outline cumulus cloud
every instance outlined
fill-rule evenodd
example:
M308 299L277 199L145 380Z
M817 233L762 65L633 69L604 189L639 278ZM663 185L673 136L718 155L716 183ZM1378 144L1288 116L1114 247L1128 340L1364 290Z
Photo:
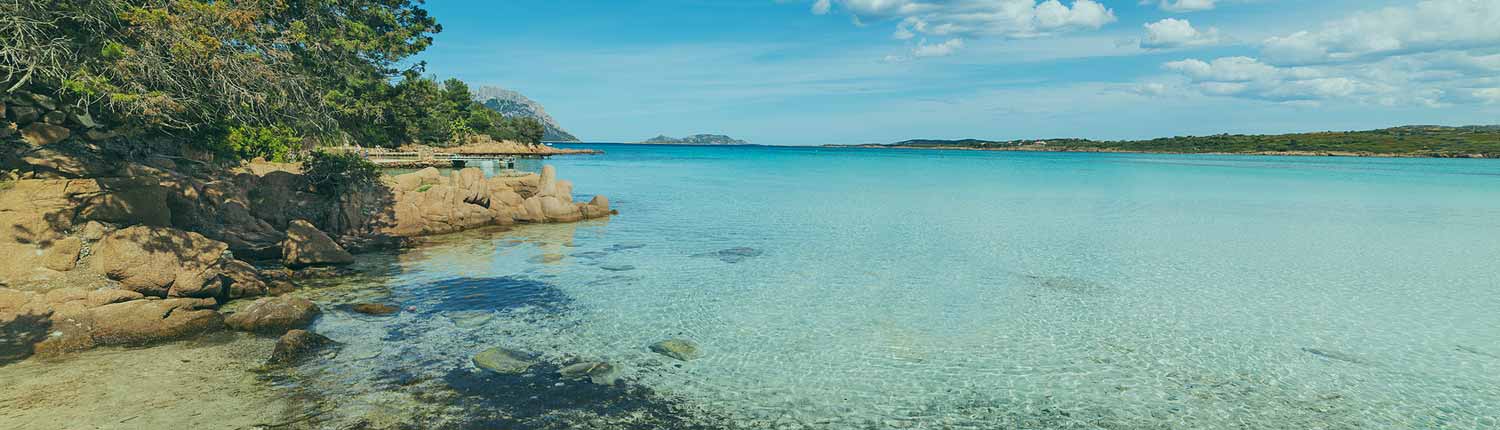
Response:
M950 56L965 46L963 38L954 38L938 43L929 43L925 38L918 42L905 55L887 55L883 61L895 63L905 62L923 58Z
M1216 8L1216 0L1141 0L1140 5L1150 5L1155 4L1164 11L1180 13L1210 10Z
M1356 13L1350 17L1325 24L1320 30L1298 32L1265 40L1263 54L1267 60L1279 64L1305 64L1329 62L1354 61L1362 58L1445 50L1466 49L1500 45L1500 0L1423 0L1413 7L1390 7L1374 11Z
M1145 24L1146 36L1138 42L1139 46L1144 49L1167 49L1214 45L1221 43L1223 39L1216 28L1211 28L1201 31L1193 27L1190 21L1168 18L1157 22Z
M938 57L951 55L964 45L963 39L959 38L955 38L936 44L927 44L925 40L912 50L912 56L917 58L928 57Z
M1493 53L1500 40L1500 1L1490 0L1423 0L1415 5L1355 13L1346 18L1326 23L1318 30L1297 32L1264 40L1259 57L1227 57L1210 60L1188 59L1166 63L1162 67L1183 79L1183 87L1203 94L1288 102L1316 102L1324 100L1339 100L1382 105L1438 105L1472 103L1493 103L1500 86L1500 54Z
M1117 20L1113 11L1095 0L1074 0L1069 5L1057 0L820 0L812 6L815 13L831 11L835 8L858 17L897 20L894 36L899 39L910 39L918 36L1031 38L1078 30L1097 29Z

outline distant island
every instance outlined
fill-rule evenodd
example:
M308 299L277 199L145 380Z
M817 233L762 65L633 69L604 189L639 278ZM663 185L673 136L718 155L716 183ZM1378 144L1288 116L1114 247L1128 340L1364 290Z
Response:
M1236 154L1345 156L1469 158L1500 158L1500 125L1450 127L1446 126L1416 125L1365 131L1321 132L1272 135L1223 134L1207 136L1185 136L1138 140L1104 141L1074 138L996 141L975 139L953 140L917 139L888 144L824 145L833 147L898 148L1014 151L1177 153L1197 154L1204 153Z
M710 134L697 134L680 138L661 135L636 143L647 144L679 144L702 145L745 145L750 144L746 141L732 138L724 135Z

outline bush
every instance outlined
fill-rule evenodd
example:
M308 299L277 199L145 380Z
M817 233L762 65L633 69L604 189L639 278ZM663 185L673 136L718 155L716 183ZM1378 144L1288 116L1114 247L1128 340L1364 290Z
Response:
M376 183L380 175L378 166L355 153L333 153L321 152L314 152L304 164L304 174L312 185L318 192L330 195L337 195L359 187L370 185Z
M279 162L286 162L290 152L299 147L302 142L302 137L298 136L292 129L282 126L257 127L252 126L242 126L232 128L224 139L224 148L240 158L249 159L260 157L270 161Z

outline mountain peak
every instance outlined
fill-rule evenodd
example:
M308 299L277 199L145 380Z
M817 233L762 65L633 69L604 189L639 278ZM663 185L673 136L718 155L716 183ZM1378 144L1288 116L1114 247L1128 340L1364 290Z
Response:
M543 140L548 141L578 141L578 138L564 130L545 110L542 105L527 97L515 91L495 86L482 86L476 89L472 90L473 98L487 107L509 117L529 117L534 118L541 122L545 129Z

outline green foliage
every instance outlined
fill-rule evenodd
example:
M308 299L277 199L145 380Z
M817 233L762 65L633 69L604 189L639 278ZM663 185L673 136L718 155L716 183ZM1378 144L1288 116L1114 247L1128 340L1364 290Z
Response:
M381 97L390 101L382 108L386 110L378 126L368 126L370 131L360 141L369 145L392 147L407 143L418 143L436 146L448 146L465 142L470 135L485 135L496 140L511 140L530 144L540 143L544 127L532 118L508 118L474 101L467 84L455 79L440 81L410 73L389 89L389 95Z
M424 184L416 189L415 191L421 193L421 192L425 192L431 189L432 185L430 184Z
M1500 127L1492 126L1451 127L1431 126L1408 126L1368 131L1326 132L1273 135L1240 135L1184 136L1132 141L1096 141L1084 139L1063 139L1002 141L964 140L959 141L917 140L901 142L895 145L911 147L960 147L988 149L1186 153L1271 153L1381 155L1449 157L1479 155L1489 158L1500 157Z
M376 183L380 175L379 167L358 154L352 153L335 153L318 151L312 153L303 166L304 174L318 192L330 195L338 195L351 190Z
M257 157L276 162L286 162L290 153L301 146L303 138L297 135L294 130L283 126L240 126L231 128L224 140L223 146L240 158L248 159Z
M188 136L237 126L286 127L317 134L345 134L351 137L381 137L390 130L382 128L394 95L392 80L422 67L420 62L405 68L395 67L432 44L431 35L442 29L422 7L422 0L95 0L80 1L0 0L0 89L22 89L63 96L67 102L89 107L96 117L118 124Z

